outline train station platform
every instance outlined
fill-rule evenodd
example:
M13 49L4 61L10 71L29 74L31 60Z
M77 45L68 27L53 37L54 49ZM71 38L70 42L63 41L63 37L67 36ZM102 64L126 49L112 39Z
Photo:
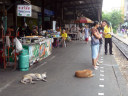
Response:
M86 45L84 41L71 41L73 42L67 44L69 45L65 48L59 48L53 49L53 53L49 58L44 60L37 65L39 66L36 66L29 71L27 72L0 72L0 78L3 77L0 80L0 96L128 96L128 89L126 83L126 81L122 75L116 62L113 55L104 55L104 50L101 51L101 54L99 58L104 63L100 65L98 70L94 70L91 61L91 50L90 43ZM32 73L30 72L36 73L40 73L47 72L47 78L48 82L37 81L36 84L29 84L25 85L18 82L20 81L22 76L27 73ZM93 76L95 77L87 78L78 78L74 77L74 75L75 71L79 70L83 70L84 69L88 69L92 70L95 75Z

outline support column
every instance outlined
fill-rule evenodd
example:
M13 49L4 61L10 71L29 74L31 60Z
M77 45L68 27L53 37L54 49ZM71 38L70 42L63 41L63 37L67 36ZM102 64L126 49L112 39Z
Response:
M74 9L74 21L75 21L77 17L76 14L76 6Z
M100 10L102 9L99 9L98 12L98 20L100 23L101 15Z
M43 0L42 0L42 6L41 10L42 16L42 29L44 29L44 24L45 26L44 19L45 15L44 12L45 5L44 7L45 3L44 5L45 1Z
M7 28L7 10L5 8L5 2L3 5L3 14L2 18L4 30L4 36L6 34Z
M16 2L18 1L15 0L14 2L15 4L13 8L14 8L13 15L13 20L14 24L13 22L14 25L14 29L16 33L17 23L17 3Z
M58 9L58 4L57 0L55 0L54 4L52 5L54 5L52 11L54 11L54 18L53 19L57 21L58 11L57 7Z
M62 0L61 0L61 4L59 5L61 5L60 12L60 17L61 15L60 20L60 25L62 28L63 20L63 4Z
M24 26L25 22L24 17L21 17L21 26ZM25 1L21 0L21 4L24 4L24 2Z

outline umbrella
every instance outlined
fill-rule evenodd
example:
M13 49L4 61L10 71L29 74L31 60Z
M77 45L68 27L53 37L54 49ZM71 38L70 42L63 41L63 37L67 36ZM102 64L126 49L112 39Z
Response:
M80 17L74 22L77 23L92 23L94 22L90 19L86 17Z

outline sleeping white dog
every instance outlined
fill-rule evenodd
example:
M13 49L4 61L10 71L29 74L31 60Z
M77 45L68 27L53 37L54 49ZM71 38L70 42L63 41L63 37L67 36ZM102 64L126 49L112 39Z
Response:
M47 82L46 77L47 79L46 72L42 73L44 74L34 73L32 73L24 75L21 81L21 83L25 84L29 83L34 84L35 82L34 81L42 80L43 81Z

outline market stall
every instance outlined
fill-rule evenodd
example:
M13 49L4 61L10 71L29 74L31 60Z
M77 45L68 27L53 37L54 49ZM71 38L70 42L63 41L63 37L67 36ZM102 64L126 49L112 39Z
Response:
M56 37L53 37L54 41L52 45L53 45L54 49L55 48L59 47L59 44L62 37L60 36Z
M61 32L54 31L48 30L45 35L45 36L49 38L53 38L53 43L52 44L54 48L55 48L59 47L59 43L61 39Z
M22 41L23 47L25 50L28 50L29 56L29 64L30 66L34 64L34 63L43 59L47 57L51 54L52 50L52 45L53 39L51 38L47 38L47 39L40 36L28 36L26 37L22 37Z
M71 37L72 37L73 40L77 40L77 34L79 33L75 32L71 32L67 34Z

